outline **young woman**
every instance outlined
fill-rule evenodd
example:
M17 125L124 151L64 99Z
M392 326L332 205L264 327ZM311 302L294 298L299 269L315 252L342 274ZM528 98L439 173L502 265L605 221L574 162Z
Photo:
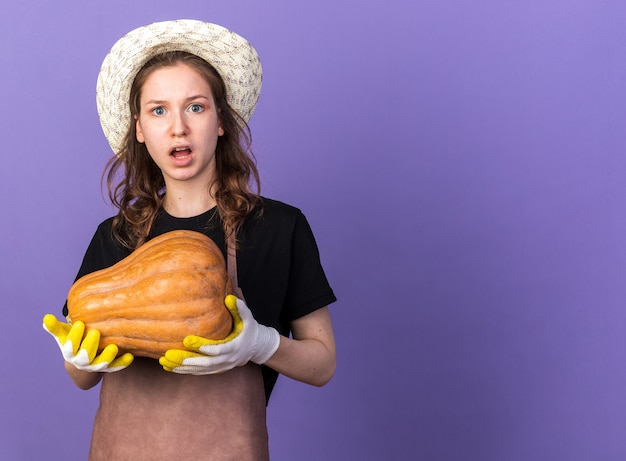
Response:
M99 336L96 330L84 335L84 325L59 322L52 314L44 317L44 328L54 336L62 351L67 372L78 387L86 390L101 382L100 405L95 418L90 455L91 460L132 459L213 459L263 460L269 458L265 408L279 373L319 387L329 381L335 370L335 344L327 305L336 301L320 263L317 247L308 223L298 209L253 193L251 183L259 184L257 171L249 150L247 122L254 109L261 87L261 69L257 54L245 39L219 26L197 21L182 20L157 23L134 30L118 41L104 60L97 86L98 111L105 134L115 154L109 164L107 176L110 199L120 211L99 226L87 250L77 277L115 264L151 238L177 228L203 232L221 248L239 291L225 300L226 306L243 320L243 331L222 345L199 337L187 337L184 345L193 351L168 351L159 361L120 353L114 344L97 354Z

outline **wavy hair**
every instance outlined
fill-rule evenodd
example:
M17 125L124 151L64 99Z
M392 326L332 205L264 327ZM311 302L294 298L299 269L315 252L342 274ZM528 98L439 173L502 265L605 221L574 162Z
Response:
M183 63L195 70L205 79L211 88L224 134L218 138L215 155L216 161L216 175L213 187L218 212L226 236L237 233L246 217L251 214L260 201L260 180L255 158L251 150L251 132L246 122L229 105L226 98L226 86L216 69L202 58L184 51L173 51L157 55L145 64L135 77L130 94L129 104L133 121L139 115L141 90L148 76L157 69ZM151 158L145 145L136 141L136 123L131 123L125 138L124 147L119 156L115 156L110 159L103 174L103 185L105 181L109 199L118 210L113 222L113 235L120 243L131 250L145 243L157 216L162 207L165 193L165 182L161 171Z

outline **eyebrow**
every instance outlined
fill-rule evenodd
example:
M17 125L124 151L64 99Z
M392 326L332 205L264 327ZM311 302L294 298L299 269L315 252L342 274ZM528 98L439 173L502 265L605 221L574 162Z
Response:
M201 99L208 100L206 101L212 102L212 99L204 95L198 94L200 95L195 95L185 98L184 102L189 102L194 100ZM168 102L167 100L149 100L145 102L146 105L151 104L155 104L159 105L164 104Z

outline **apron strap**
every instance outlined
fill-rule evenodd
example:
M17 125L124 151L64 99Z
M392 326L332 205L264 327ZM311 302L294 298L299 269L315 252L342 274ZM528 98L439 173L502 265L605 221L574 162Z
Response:
M230 278L233 290L233 294L240 299L245 301L242 290L239 286L238 282L237 267L236 244L235 239L235 233L231 232L227 238L226 244L227 254L227 269L229 277Z

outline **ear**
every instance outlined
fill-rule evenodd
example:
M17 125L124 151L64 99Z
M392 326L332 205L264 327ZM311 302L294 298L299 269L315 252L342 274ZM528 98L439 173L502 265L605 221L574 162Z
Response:
M135 117L136 131L136 138L139 143L143 143L146 141L145 140L139 119L136 115Z
M223 126L221 114L221 108L219 108L217 109L218 117L218 136L222 136L224 135L224 131Z

